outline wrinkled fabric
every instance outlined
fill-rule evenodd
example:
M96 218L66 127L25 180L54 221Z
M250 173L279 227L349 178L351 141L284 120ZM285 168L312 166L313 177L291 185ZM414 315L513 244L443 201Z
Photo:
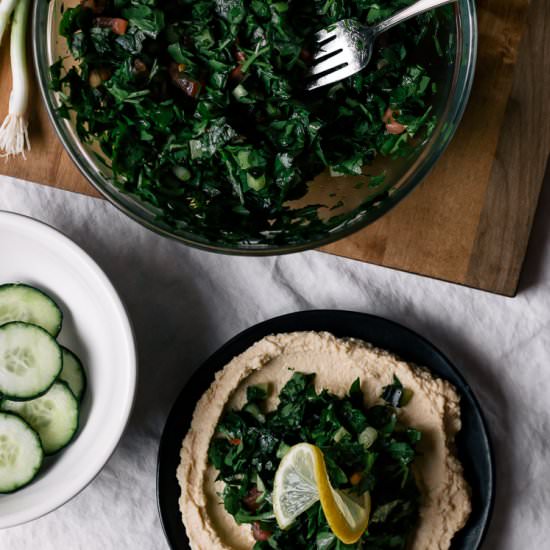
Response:
M126 304L135 327L139 354L139 384L133 417L117 451L94 482L67 505L39 520L0 532L0 549L163 550L167 549L157 513L155 491L155 475L158 441L171 404L194 370L225 341L243 329L273 316L305 309L336 308L373 313L407 325L432 341L462 370L480 400L490 426L497 463L497 500L491 528L483 548L508 550L546 548L550 537L550 312L550 181L543 193L519 293L514 300L442 282L314 252L262 259L221 256L194 250L146 230L103 201L6 178L0 177L0 209L23 213L53 225L73 239L96 260L112 280Z

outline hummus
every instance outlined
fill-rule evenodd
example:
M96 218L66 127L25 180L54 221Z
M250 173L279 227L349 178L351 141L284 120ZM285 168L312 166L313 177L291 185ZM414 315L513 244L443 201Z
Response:
M241 408L246 403L246 387L269 381L271 398L267 401L268 409L275 409L280 391L295 371L315 374L316 391L327 389L341 398L345 395L353 382L359 377L366 404L370 407L377 402L384 386L391 384L395 374L413 394L411 401L399 412L402 423L413 426L422 432L423 436L419 449L421 455L414 462L415 473L422 497L419 523L411 545L414 550L448 550L453 535L464 526L471 510L469 491L461 466L454 454L454 437L461 427L459 397L451 383L433 377L427 370L405 363L389 353L358 340L337 338L328 333L299 332L266 337L235 358L216 376L216 380L198 402L189 431L182 444L180 465L177 474L181 488L180 511L193 550L235 549L250 550L255 543L249 525L239 525L225 510L218 494L223 490L223 482L216 482L217 471L208 463L208 449L218 423L226 407Z

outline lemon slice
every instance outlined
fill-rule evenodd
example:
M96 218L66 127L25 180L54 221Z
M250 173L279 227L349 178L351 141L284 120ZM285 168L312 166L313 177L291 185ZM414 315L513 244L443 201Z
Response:
M321 451L315 446L304 443L292 446L280 463L274 479L273 502L273 509L278 524L281 529L287 529L297 517L308 509L320 499L315 473L316 467L316 462L324 461Z
M369 492L362 495L362 502L358 502L343 491L333 489L328 482L327 489L320 489L321 504L329 526L337 538L346 544L353 544L359 540L368 527L371 504Z
M368 526L371 505L369 493L365 493L359 503L344 491L336 490L331 486L322 452L316 446L305 443L292 446L281 462L274 478L273 503L274 513L280 529L287 529L299 515L304 512L319 500L330 528L338 539L347 544L352 544L358 541Z

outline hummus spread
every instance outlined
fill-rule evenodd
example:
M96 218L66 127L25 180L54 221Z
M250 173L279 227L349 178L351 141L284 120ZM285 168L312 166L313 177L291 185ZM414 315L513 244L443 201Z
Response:
M359 377L366 404L371 406L379 400L383 387L392 383L394 374L413 394L411 401L399 411L401 423L415 427L424 434L419 449L421 455L414 462L415 473L422 497L419 524L411 544L413 550L444 550L449 548L452 536L464 526L471 510L469 488L463 476L462 466L454 455L454 437L461 427L459 397L451 383L433 377L427 370L405 363L389 353L358 340L337 338L329 333L297 332L266 337L235 358L216 376L216 380L198 402L189 431L182 444L180 465L177 474L181 489L180 509L192 550L235 549L250 550L255 543L249 525L238 525L226 511L218 494L223 490L223 482L216 482L217 471L208 463L208 449L218 423L226 407L241 408L246 403L246 387L266 382L270 384L269 410L275 409L280 391L294 372L315 373L316 391L326 389L343 398L353 382Z

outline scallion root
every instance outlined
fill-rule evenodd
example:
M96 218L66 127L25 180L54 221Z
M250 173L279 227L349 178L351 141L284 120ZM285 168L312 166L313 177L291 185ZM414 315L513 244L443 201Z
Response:
M0 128L0 158L7 158L21 154L26 160L25 150L31 150L28 134L28 122L25 116L12 114L8 114Z

